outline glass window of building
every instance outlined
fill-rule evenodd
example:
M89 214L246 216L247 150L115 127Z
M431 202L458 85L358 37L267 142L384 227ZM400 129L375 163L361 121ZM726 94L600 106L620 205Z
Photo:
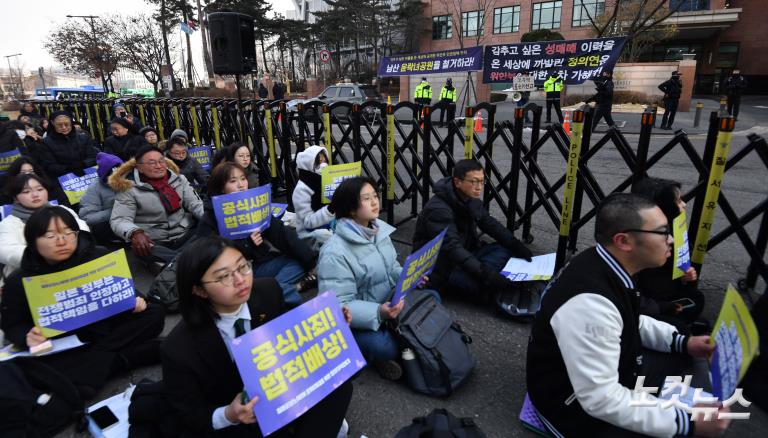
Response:
M443 16L438 16L432 17L433 21L432 36L433 40L452 39L452 23L450 15L445 15Z
M562 1L549 1L551 2L533 3L532 20L532 30L545 29L552 29L559 28L561 20Z
M572 27L590 26L591 24L589 17L591 17L593 21L599 16L603 14L605 10L605 0L574 0L574 4L572 22Z
M480 10L476 11L462 12L462 36L466 37L483 35L484 19L483 11Z
M494 17L493 34L517 32L519 31L520 12L520 6L513 6L509 7L494 8Z

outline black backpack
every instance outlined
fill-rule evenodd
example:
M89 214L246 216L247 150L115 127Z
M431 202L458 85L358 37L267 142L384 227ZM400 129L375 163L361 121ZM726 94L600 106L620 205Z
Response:
M176 275L177 260L176 258L165 265L160 273L156 277L153 282L147 295L148 300L155 303L163 305L165 309L168 313L174 313L179 311L179 298Z
M415 289L407 298L405 306L398 318L396 331L413 352L418 366L416 370L417 378L408 378L409 383L414 390L428 395L439 396L448 396L469 378L476 364L476 360L469 347L472 340L453 319L448 310L431 295Z
M472 418L457 418L445 409L435 409L429 415L415 418L412 420L412 424L402 429L396 434L395 438L486 438L486 436L476 424Z
M63 430L75 420L82 429L84 416L84 403L73 383L53 368L33 358L18 358L10 361L0 362L0 436L7 438L35 438L50 437Z

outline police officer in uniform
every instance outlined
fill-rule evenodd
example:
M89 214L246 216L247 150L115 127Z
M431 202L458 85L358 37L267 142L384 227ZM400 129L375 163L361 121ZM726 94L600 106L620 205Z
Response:
M422 77L421 82L416 86L414 94L414 101L419 104L426 105L431 105L432 91L431 86L428 81L426 77Z
M563 122L563 116L560 103L560 94L564 86L564 80L555 69L550 71L548 79L544 83L544 89L546 93L546 106L547 110L546 119L546 123L551 123L551 112L553 105L561 123Z
M452 85L452 78L447 78L445 84L442 88L439 96L440 100L439 102L444 104L446 107L441 109L439 124L441 127L445 125L445 117L446 110L448 114L447 119L449 121L453 119L455 115L455 105L457 98L456 88Z

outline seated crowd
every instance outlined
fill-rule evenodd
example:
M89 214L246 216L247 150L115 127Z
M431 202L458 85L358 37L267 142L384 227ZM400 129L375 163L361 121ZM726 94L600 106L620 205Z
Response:
M393 306L389 302L402 270L392 236L397 229L379 218L381 205L377 182L363 176L346 179L337 187L329 204L322 204L320 172L329 162L325 148L311 145L295 156L299 180L290 196L295 214L292 227L273 217L269 227L233 241L220 236L211 198L248 190L270 180L259 172L249 145L237 142L217 152L210 176L188 152L188 135L177 129L167 141L159 141L156 129L142 125L118 103L107 129L111 134L100 150L86 132L77 130L69 112L55 111L41 133L41 117L25 105L24 119L0 128L0 152L18 149L21 155L4 176L3 202L12 206L0 225L1 302L0 327L7 341L22 349L33 347L48 340L34 324L22 281L24 277L55 273L103 256L111 249L126 247L155 274L173 260L176 266L181 321L163 341L164 307L139 296L133 309L75 330L86 346L36 359L55 367L74 384L83 399L92 399L111 377L151 364L162 364L164 390L182 436L261 437L252 409L258 399L247 400L227 342L276 318L308 299L307 290L334 291L363 356L383 378L397 380L402 376L401 345L395 324L409 297ZM632 408L636 376L646 375L646 386L662 386L664 375L694 374L698 387L707 387L705 358L713 351L702 316L704 296L696 287L697 273L692 267L681 279L671 280L671 222L685 207L677 182L648 178L635 185L632 194L610 194L597 210L594 247L577 254L549 283L529 338L526 377L529 396L548 432L554 436L666 436L684 435L716 436L726 429L728 420L693 422L690 413L678 409ZM419 215L412 240L414 251L446 230L436 267L418 286L439 300L446 295L481 302L501 302L516 286L499 272L511 257L530 261L534 254L484 208L481 198L486 179L481 165L471 159L456 162L452 175L436 182L433 195ZM353 384L349 380L274 436L329 437L346 436L345 414L352 398ZM82 175L94 165L98 176L77 205L70 205L56 178L66 174ZM751 373L757 387L766 378ZM678 301L685 298L694 304L683 308ZM481 233L496 241L487 244Z

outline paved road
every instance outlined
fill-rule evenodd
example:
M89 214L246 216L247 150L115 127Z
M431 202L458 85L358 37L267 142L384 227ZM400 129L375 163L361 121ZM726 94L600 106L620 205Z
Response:
M472 416L489 437L531 437L536 436L521 427L517 417L525 390L525 359L529 325L504 319L485 306L456 300L449 297L445 303L473 339L473 349L478 359L477 370L467 384L447 399L416 395L403 385L384 381L373 372L365 370L355 382L355 394L347 416L351 427L350 437L358 438L363 434L372 438L391 437L414 417L426 414L434 408L446 407L457 416ZM722 292L728 282L734 283L744 277L748 256L734 237L730 237L707 256L701 277L700 287L707 296L706 316L714 321L722 299ZM726 175L723 190L736 210L742 213L768 196L768 172L760 161L753 158L742 162ZM608 145L596 155L591 168L601 185L608 191L629 174L614 146ZM731 154L745 144L747 132L768 132L768 109L756 108L765 102L745 97L742 120L737 127ZM671 178L681 182L685 191L698 177L678 147L649 172L653 176ZM555 251L558 230L541 211L534 217L532 250L538 254ZM755 437L768 435L768 414L753 406L751 420L735 422L727 433L727 437ZM159 367L150 367L113 381L100 395L106 397L121 391L131 382L136 382L145 377L160 379ZM539 162L550 179L561 175L565 166L562 158L552 145L547 145L540 152ZM402 260L410 251L410 246L399 242L410 242L415 221L411 220L401 225L394 237ZM493 152L496 163L502 169L509 169L510 158L502 146ZM672 138L665 132L653 137L650 153L660 149ZM591 225L587 225L579 237L579 250L591 245ZM396 207L396 218L405 218L410 207L409 203ZM141 271L138 275L138 288L147 288L149 281L147 274ZM695 134L690 137L699 152L703 147L704 135ZM714 227L716 232L726 226L722 214L718 213ZM178 316L168 316L166 326L166 333L178 320ZM757 227L754 222L746 228L754 239ZM627 134L627 141L636 146L638 135ZM85 436L69 431L58 437ZM491 203L492 212L500 216L497 203ZM680 126L685 126L686 117L679 114ZM763 291L766 284L760 281L756 290ZM616 116L630 120L638 115ZM590 203L585 200L585 209Z

